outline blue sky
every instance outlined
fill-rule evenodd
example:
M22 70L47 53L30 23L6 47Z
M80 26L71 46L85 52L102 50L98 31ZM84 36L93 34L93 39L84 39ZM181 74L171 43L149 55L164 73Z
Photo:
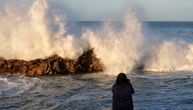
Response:
M120 19L123 17L124 13L128 7L132 7L136 10L137 14L141 15L143 20L150 20L167 21L193 21L193 0L56 0L54 1L59 3L63 6L67 8L76 14L78 14L80 18L78 19L89 20L110 19Z
M156 21L193 21L193 0L48 0L53 3L50 4L54 4L53 7L57 8L63 13L70 18L76 20L119 20L123 18L124 13L128 7L132 7L136 12L137 14L141 16L143 20ZM0 4L2 4L2 2L7 0L0 0ZM31 2L33 0L28 0L27 2ZM15 1L18 2L18 0L13 0L11 1ZM26 0L19 0L20 1L24 1L26 2Z

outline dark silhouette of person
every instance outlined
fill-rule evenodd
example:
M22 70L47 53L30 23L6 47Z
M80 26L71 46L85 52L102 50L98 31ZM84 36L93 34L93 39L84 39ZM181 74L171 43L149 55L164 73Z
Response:
M129 78L128 80L126 74L122 73L120 73L117 77L116 82L113 86L112 88L113 96L113 110L133 110L133 105L132 94L134 94L134 90L132 84L131 85Z

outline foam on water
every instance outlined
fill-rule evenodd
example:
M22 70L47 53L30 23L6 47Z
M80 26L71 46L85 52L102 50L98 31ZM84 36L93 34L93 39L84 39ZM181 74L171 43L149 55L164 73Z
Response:
M12 96L16 96L24 92L29 90L35 86L35 83L41 83L39 82L41 81L36 78L33 79L25 77L21 77L19 78L15 77L11 77L7 76L7 77L2 76L0 79L1 84L0 85L1 89L0 87L0 94L1 94L6 97L8 96L8 97Z
M134 12L130 10L125 15L122 29L118 31L109 23L105 23L103 27L99 31L88 29L82 32L81 36L77 36L70 34L66 33L65 19L64 15L61 15L54 12L54 10L48 6L51 5L47 0L35 0L31 7L27 8L26 7L27 11L22 11L17 8L17 6L8 7L5 8L4 13L0 15L0 45L1 43L0 52L1 50L0 56L10 59L15 58L28 60L38 58L43 58L49 56L53 54L58 54L63 57L73 58L76 59L85 50L89 48L94 48L96 53L97 57L101 59L105 66L105 73L110 74L116 74L120 72L128 72L133 70L136 65L145 65L145 70L158 71L193 71L193 44L186 44L179 42L175 40L165 40L158 43L151 43L151 39L143 34L142 29L141 23L136 17ZM23 13L18 13L21 11Z

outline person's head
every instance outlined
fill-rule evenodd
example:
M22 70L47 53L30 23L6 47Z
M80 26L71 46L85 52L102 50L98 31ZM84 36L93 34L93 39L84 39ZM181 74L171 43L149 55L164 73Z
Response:
M116 80L116 84L125 84L129 83L129 79L128 81L127 77L125 73L119 73L119 75L118 75Z

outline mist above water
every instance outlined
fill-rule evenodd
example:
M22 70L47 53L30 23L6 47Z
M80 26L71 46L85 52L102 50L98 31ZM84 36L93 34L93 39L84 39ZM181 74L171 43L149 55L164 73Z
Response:
M0 50L1 51L0 56L4 57L7 59L13 59L13 58L29 60L37 58L44 58L54 54L58 54L64 58L71 58L76 59L80 55L89 48L94 48L95 53L97 57L101 59L104 64L105 68L105 73L112 74L116 74L120 72L129 72L133 70L136 66L140 65L144 65L144 69L150 71L193 71L193 45L180 42L176 40L166 40L154 42L150 39L152 35L147 35L143 34L142 28L142 24L135 15L134 11L128 10L123 19L123 24L122 28L118 31L109 23L104 23L104 26L100 29L96 31L88 28L83 31L79 37L75 35L67 33L66 29L68 28L65 24L65 16L55 12L54 9L50 8L48 0L35 0L31 6L23 13L18 13L20 12L18 7L13 5L8 7L5 6L4 13L0 15L0 45L1 43Z

